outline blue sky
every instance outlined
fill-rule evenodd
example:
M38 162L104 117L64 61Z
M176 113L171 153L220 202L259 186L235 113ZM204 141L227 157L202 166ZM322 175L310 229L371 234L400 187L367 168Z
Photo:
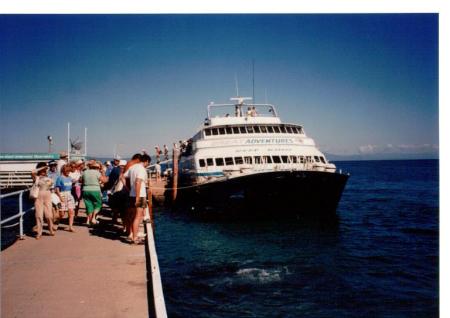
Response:
M155 144L167 144L192 135L205 117L206 106L210 101L227 102L235 93L235 78L237 74L240 95L252 96L252 59L255 64L255 102L269 102L276 105L281 116L285 121L304 125L307 134L315 139L321 150L338 155L383 155L396 156L437 155L439 141L438 114L438 20L437 14L261 15L224 15L0 15L0 128L2 152L44 152L48 149L46 135L52 135L55 141L54 149L58 151L66 148L67 121L71 123L73 136L84 137L84 127L88 128L88 153L94 156L111 156L117 144L121 154L127 156L143 148L152 150Z

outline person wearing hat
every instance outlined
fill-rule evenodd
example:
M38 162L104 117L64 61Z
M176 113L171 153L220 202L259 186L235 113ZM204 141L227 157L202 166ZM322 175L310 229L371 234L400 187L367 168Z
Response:
M109 178L108 183L110 183L114 172L114 175L117 168L118 174L115 180L112 184L111 190L111 194L109 198L109 204L111 208L112 212L112 222L115 224L119 215L122 221L123 228L126 232L127 224L127 220L126 215L128 203L128 190L125 184L125 181L123 177L123 172L127 162L126 160L119 160L118 166L114 168L113 172L111 173Z
M37 183L39 190L38 197L36 198L34 203L35 207L36 229L37 234L35 238L39 240L42 235L43 231L44 215L47 220L48 227L50 236L54 236L53 221L52 205L50 188L51 189L53 182L47 175L47 163L43 162L39 162L36 167L36 169L32 173L33 182Z
M71 167L72 169L69 175L72 179L73 184L71 193L74 198L75 202L75 217L77 217L81 200L82 193L80 180L82 172L83 166L83 161L81 160L71 161Z
M54 230L57 230L59 222L60 216L59 206L61 205L60 202L59 198L56 194L55 192L55 188L54 188L57 180L60 175L57 170L57 163L55 160L51 160L48 164L49 168L47 175L50 179L52 179L53 184L51 188L52 205L53 217Z
M57 170L59 174L61 174L61 170L64 165L68 163L68 156L67 152L63 151L62 150L59 154L60 158L57 162Z
M102 205L102 197L100 183L106 183L108 180L101 169L101 165L94 160L92 160L87 163L88 169L83 172L81 178L83 186L83 195L82 195L86 208L87 220L86 224L89 226L92 224L96 224L97 222L96 215L100 212Z
M54 184L55 184L58 177L60 175L57 170L57 162L54 160L52 160L48 162L49 170L47 176L52 179L53 183Z

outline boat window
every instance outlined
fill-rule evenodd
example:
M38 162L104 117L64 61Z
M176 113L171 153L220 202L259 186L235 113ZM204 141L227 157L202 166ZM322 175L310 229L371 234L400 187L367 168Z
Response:
M225 129L227 134L232 134L233 132L232 133L232 128L230 127L226 127Z
M272 160L270 156L264 156L264 162L270 164L272 163Z
M286 129L285 126L282 126L280 127L281 133L286 133Z
M301 133L301 129L298 127L293 127L294 133L299 134Z
M243 158L245 159L244 160L246 164L252 164L252 157L248 156L247 156Z
M241 164L243 164L243 158L241 157L235 157L234 160L236 165Z
M232 157L226 157L225 160L225 165L232 165L234 164L233 159Z
M239 134L239 127L235 126L236 127L232 127L234 135L235 134Z
M205 134L206 136L210 136L211 134L211 129L205 129Z
M281 156L282 162L284 163L288 163L288 156Z
M280 129L279 126L273 126L275 134L276 133L280 133Z
M320 160L318 156L314 156L315 162L320 162Z
M326 163L325 160L326 159L322 156L320 156L320 160L322 163Z
M281 163L281 161L280 156L272 156L273 160L273 163Z
M199 163L200 167L205 167L205 160L203 159L199 159Z
M269 126L268 125L267 130L269 133L273 133L274 131L273 126Z
M206 161L207 166L214 166L214 163L212 158L207 158Z
M222 166L224 165L224 161L223 158L215 158L216 166Z
M304 132L303 127L299 127L298 130L299 128L300 134L304 134Z
M260 126L260 129L261 133L266 133L267 131L267 127L265 126Z
M300 163L305 163L305 157L303 156L299 156Z
M218 135L218 130L215 128L213 129L212 130L213 135Z
M255 156L254 159L254 163L257 164L262 164L262 158L259 156Z
M256 133L260 133L260 127L258 126L253 126L254 132Z
M311 163L312 161L312 160L311 156L306 156L306 161L307 163Z
M219 127L219 133L220 135L224 135L225 134L225 130L222 126L220 129Z
M293 163L297 163L298 161L297 160L297 156L290 156L290 162Z
M254 133L253 128L252 126L247 126L247 129L248 133Z
M286 129L288 133L293 133L292 127L291 126L287 126Z
M246 127L244 126L240 126L239 128L240 132L244 134L248 132L246 132Z

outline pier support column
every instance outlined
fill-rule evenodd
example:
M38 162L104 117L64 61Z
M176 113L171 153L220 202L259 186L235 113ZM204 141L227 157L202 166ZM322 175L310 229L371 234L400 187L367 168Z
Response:
M176 144L174 144L173 153L173 169L172 174L173 172L172 180L173 178L172 187L172 202L176 202L178 183L178 164L179 154L179 150L176 146Z
M152 224L153 227L154 225L153 211L152 194L152 185L151 174L149 174L147 189L148 205L148 209L149 213L150 221Z

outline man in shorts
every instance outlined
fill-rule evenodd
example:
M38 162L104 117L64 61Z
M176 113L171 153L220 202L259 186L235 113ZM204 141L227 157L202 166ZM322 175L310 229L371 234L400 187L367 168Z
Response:
M131 215L133 216L131 228L130 238L134 244L139 244L144 242L138 237L139 226L144 217L144 211L147 206L147 202L146 195L147 195L146 186L148 178L148 174L146 168L149 166L151 159L146 153L140 157L140 162L130 167L126 172L124 176L129 179L130 189L129 204Z

